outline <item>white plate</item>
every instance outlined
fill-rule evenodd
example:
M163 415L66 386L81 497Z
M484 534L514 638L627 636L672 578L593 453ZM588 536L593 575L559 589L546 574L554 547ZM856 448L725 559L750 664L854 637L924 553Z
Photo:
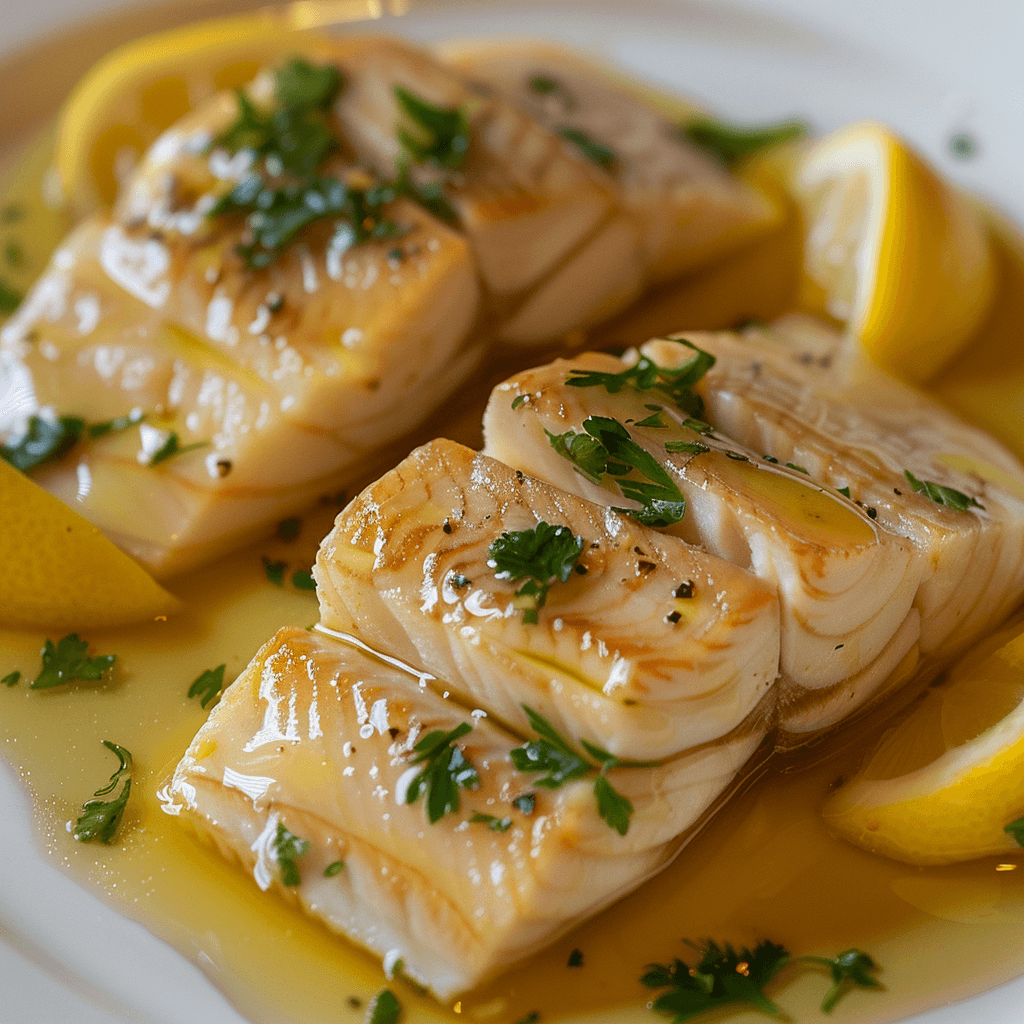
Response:
M1024 132L1019 113L1022 79L1019 44L1024 35L1024 4L1012 7L1003 0L972 0L969 22L960 3L919 0L762 0L742 6L681 0L494 0L441 0L408 4L392 0L392 7L412 6L402 17L385 15L369 27L425 40L462 35L526 35L559 39L606 55L649 80L704 100L713 109L743 122L800 114L822 133L854 118L875 117L893 124L927 153L947 175L982 193L1024 222L1024 197L1017 178L1024 159ZM27 799L12 777L0 770L0 1024L245 1024L241 1017L197 969L140 926L125 919L53 867L35 845ZM123 0L0 0L4 26L0 55L75 18L119 5ZM914 1018L916 1024L1020 1024L1024 977L971 1000ZM967 131L978 143L977 155L967 162L957 160L948 149L951 135Z

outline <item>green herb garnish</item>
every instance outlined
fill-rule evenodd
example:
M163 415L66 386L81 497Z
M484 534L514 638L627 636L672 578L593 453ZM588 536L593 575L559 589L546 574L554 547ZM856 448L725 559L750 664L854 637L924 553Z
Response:
M1024 847L1024 816L1010 823L1004 827L1004 832L1016 841L1020 846Z
M433 824L449 813L458 811L460 805L459 788L474 790L479 786L479 775L460 747L454 745L455 741L470 732L473 728L467 723L462 723L450 731L432 730L414 746L413 765L424 764L423 769L410 781L406 794L406 803L411 804L423 793L425 797L428 820Z
M584 966L584 957L582 951L578 949L573 949L570 954L566 965L570 968L579 968Z
M493 815L480 812L474 812L469 820L472 823L486 824L489 830L503 833L509 829L513 823L511 817L505 817L499 818Z
M312 591L316 591L316 582L311 572L306 570L300 570L293 573L291 580L292 586L299 590Z
M364 1024L397 1024L401 1017L402 1009L400 1002L390 989L384 988L374 995L368 1004Z
M217 698L223 689L226 665L222 664L211 670L204 670L191 684L187 694L189 698L199 698L201 706L204 710Z
M672 453L683 453L696 455L705 453L711 450L709 446L700 442L672 441L665 442L666 451Z
M205 447L209 445L210 441L200 441L185 445L180 444L179 435L174 431L170 431L162 445L149 456L147 464L152 467L173 457Z
M528 400L528 395L517 395L513 400L511 404L512 410L516 410Z
M402 111L410 123L412 128L399 125L397 132L398 141L416 163L431 163L449 170L456 170L462 167L470 144L470 128L467 115L462 108L446 108L434 105L402 86L394 86L393 93Z
M0 457L23 473L44 463L59 458L72 448L80 439L85 428L85 421L79 417L67 416L52 419L34 415L29 418L26 433L11 445L0 445Z
M837 492L845 497L849 499L851 498L851 493L848 485L841 488L837 488Z
M276 529L276 533L279 539L288 542L295 540L300 532L301 524L301 519L297 517L291 517L279 522Z
M59 640L56 645L48 638L42 650L42 670L30 685L31 689L47 689L64 685L76 680L89 681L98 681L110 670L116 661L116 655L88 657L89 641L81 640L75 632Z
M646 356L641 356L634 365L619 373L572 369L566 381L567 386L580 387L602 386L612 395L628 385L639 391L655 391L663 394L672 401L679 409L690 417L698 417L703 414L703 401L690 390L715 365L715 357L683 339L670 339L693 350L693 355L681 367L673 369L662 367ZM705 424L706 430L697 432L708 432L711 428Z
M544 74L534 74L526 81L530 91L540 96L556 96L566 109L571 109L575 104L575 100L566 88L554 78Z
M309 841L301 838L291 832L279 821L271 844L281 871L282 884L289 887L299 886L301 878L296 862L300 857L307 853L310 847Z
M679 127L680 135L686 140L700 147L731 169L747 157L761 150L803 137L809 129L804 122L792 120L770 125L749 128L732 125L710 118L702 117L692 119Z
M461 589L469 585L471 581L465 576L459 573L453 573L449 578L450 585L455 589Z
M619 160L614 150L592 138L590 135L579 129L566 126L557 129L557 134L577 148L586 159L605 170L611 170Z
M17 685L21 678L21 674L20 670L14 670L0 679L0 685L11 687Z
M494 568L497 578L514 581L527 580L515 594L517 606L523 608L523 623L537 624L539 610L545 605L548 592L556 582L566 583L583 551L583 539L573 535L569 528L541 522L531 530L504 532L490 544L488 551L490 558L489 564Z
M532 793L527 793L519 796L512 801L513 806L525 815L529 815L533 814L536 803L536 794Z
M802 473L809 476L808 470L802 466L792 463L787 462L785 465L786 467Z
M640 503L641 509L613 508L647 526L666 527L680 521L685 514L686 500L678 486L662 465L648 452L633 440L624 426L612 418L591 416L583 422L583 428L592 440L579 440L586 437L570 431L557 436L546 431L552 448L571 462L592 481L600 484L605 475L611 476L623 497ZM631 479L626 475L634 471L647 480Z
M13 267L20 267L24 261L24 251L21 245L17 242L12 240L5 245L4 252L4 257L7 263Z
M262 562L265 574L269 582L276 586L282 587L284 583L284 573L288 563L281 561L272 561L265 556L261 557Z
M743 946L737 951L729 942L722 946L710 939L698 944L689 943L699 954L693 968L678 958L667 965L651 964L640 980L649 989L670 989L656 998L650 1008L672 1018L673 1024L679 1024L705 1012L734 1004L746 1004L776 1019L788 1020L781 1009L764 992L765 987L788 965L803 964L828 967L834 981L821 1004L823 1012L830 1013L838 1000L851 985L867 988L880 988L878 981L868 973L878 967L868 955L855 949L845 951L834 958L807 956L793 958L783 946L766 940L758 943L753 950Z
M9 315L15 312L23 300L23 295L0 278L0 315Z
M974 499L959 491L930 481L922 481L918 479L908 470L904 470L904 475L914 492L921 493L937 504L948 507L954 510L963 512L972 507L985 508Z
M337 860L328 865L323 872L323 877L334 877L344 870L346 866L344 860Z
M633 805L627 798L614 789L607 777L609 770L618 767L654 767L658 762L625 761L583 740L579 741L585 752L578 751L554 729L550 722L529 706L523 705L531 726L540 737L510 751L509 755L514 767L520 772L543 775L533 783L544 788L558 788L567 782L595 773L594 790L599 814L605 822L623 837L628 831Z
M131 789L132 756L125 748L105 739L102 744L118 757L119 765L110 778L107 785L94 792L93 797L102 797L111 794L123 777L124 784L119 794L109 801L94 799L87 801L83 806L81 815L77 818L73 833L75 839L82 842L97 840L108 845L112 842L121 823Z
M140 409L125 416L116 417L109 420L88 425L87 432L90 439L95 439L113 432L121 432L139 423L145 418Z

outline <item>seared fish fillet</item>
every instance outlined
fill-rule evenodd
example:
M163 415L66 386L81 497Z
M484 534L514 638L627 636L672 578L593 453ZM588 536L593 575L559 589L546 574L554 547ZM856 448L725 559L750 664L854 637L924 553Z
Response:
M446 43L440 47L442 57L479 81L491 86L529 112L539 122L571 139L580 132L584 146L588 141L604 148L605 169L623 206L637 224L641 241L639 258L647 281L656 283L677 277L765 231L779 220L779 212L765 196L724 169L720 163L686 139L664 115L643 98L636 85L572 51L552 44L503 41Z
M614 418L665 469L687 503L685 516L669 530L758 575L778 590L781 612L779 723L783 733L803 734L828 728L881 691L906 679L923 655L944 657L979 636L1006 615L1024 592L1024 472L999 445L922 397L875 376L863 387L837 385L829 374L808 370L798 353L782 345L779 356L768 358L763 334L747 343L733 336L689 334L685 337L719 359L697 387L715 429L708 433L655 391L570 386L566 381L584 371L620 374L630 362L595 353L522 373L495 389L485 417L487 454L595 501L638 508L640 503L623 499L616 476L588 477L551 442L554 435L586 434L584 423L591 416ZM961 489L986 507L954 512L912 492L903 467L925 479ZM693 350L671 339L645 344L640 353L666 369L679 369L693 357ZM953 470L957 460L973 460L974 473ZM982 464L993 467L986 481L976 474Z
M618 757L639 760L662 758L720 739L739 727L761 704L778 671L778 609L771 587L717 558L521 473L453 442L439 440L422 447L356 498L337 518L334 530L323 540L315 567L322 625L357 637L436 676L461 702L481 707L521 733L531 728L523 704L532 707L568 736L584 739ZM488 548L503 532L533 529L540 522L566 527L583 541L583 552L569 581L553 586L535 624L526 621L513 596L520 584L498 577Z
M553 940L561 932L633 888L665 864L685 832L712 806L756 749L760 733L754 729L651 768L611 768L607 778L635 808L628 832L622 836L599 817L591 778L576 779L557 789L534 788L531 775L515 770L508 753L523 741L482 714L421 686L417 676L322 633L286 627L268 642L224 695L160 794L163 806L239 862L261 889L277 889L312 915L394 965L401 958L404 972L446 1000ZM417 768L413 746L435 730L446 732L465 725L473 726L456 744L477 774L477 783L461 789L458 809L430 822L423 795L407 803ZM297 856L287 837L309 845Z
M108 533L122 547L162 577L208 559L367 468L367 460L415 426L469 374L482 352L464 343L477 312L479 287L466 240L414 204L402 201L391 212L410 230L401 240L366 243L340 257L329 246L329 230L314 231L265 270L248 271L234 253L242 226L228 223L191 236L93 218L76 229L55 254L50 267L0 334L0 436L16 437L29 416L48 411L97 423L138 411L144 423L97 439L33 473L38 481ZM201 446L150 466L147 461L175 433L180 447ZM394 259L395 245L416 254Z

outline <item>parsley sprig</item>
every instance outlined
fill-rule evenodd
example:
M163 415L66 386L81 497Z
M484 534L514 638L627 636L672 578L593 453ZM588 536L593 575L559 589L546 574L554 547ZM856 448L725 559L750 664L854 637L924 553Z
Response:
M523 608L523 623L537 624L539 611L545 604L549 590L557 582L566 583L583 552L583 538L573 535L569 527L539 522L534 529L504 532L489 545L488 553L497 578L514 581L527 580L515 593L517 605Z
M674 341L692 350L693 354L683 365L675 369L663 367L642 355L634 365L619 373L572 369L566 381L567 386L580 387L602 386L613 395L628 386L640 391L654 391L664 395L689 417L700 417L703 413L703 401L691 390L715 364L715 357L684 339L664 339Z
M25 472L47 462L60 458L83 439L93 440L112 432L120 432L142 421L142 412L134 412L128 415L116 417L107 421L89 424L80 416L64 416L51 418L35 415L29 417L25 433L10 445L0 445L0 457L20 471Z
M98 681L111 669L116 661L116 655L87 656L89 642L72 633L60 639L56 645L47 638L41 653L42 665L40 673L30 685L31 690L48 689L68 684L73 681Z
M640 980L643 985L652 989L669 989L654 1000L651 1009L672 1018L672 1024L680 1024L702 1013L732 1004L747 1004L776 1019L787 1019L779 1006L766 995L765 988L786 966L802 964L827 967L833 982L821 1005L823 1012L830 1013L842 995L852 987L877 988L881 985L870 973L878 968L871 957L857 949L846 950L834 958L815 956L792 957L782 945L766 940L759 942L752 950L744 946L737 950L729 942L722 946L711 939L698 944L689 943L699 954L693 967L676 957L669 965L651 964Z
M623 760L584 740L579 740L584 753L576 749L553 727L549 721L529 706L522 706L538 738L510 751L510 758L514 767L520 772L543 775L533 782L539 787L555 789L573 780L595 774L594 791L600 817L623 837L627 833L634 808L630 800L614 789L606 774L614 767L652 767L658 765L657 761L640 762Z
M696 145L717 159L727 167L733 168L746 158L761 150L779 145L785 142L801 138L807 133L808 127L803 121L792 120L756 127L742 127L705 117L699 117L690 120L680 126L679 131L682 138Z
M984 508L978 501L957 490L929 481L922 481L918 479L908 470L904 470L904 475L914 492L921 493L935 503L961 512L968 511L971 507Z
M582 424L586 434L577 434L571 430L559 435L546 431L551 447L574 465L593 482L602 484L604 476L610 476L624 498L638 502L643 507L639 509L617 508L613 509L647 526L666 527L680 521L685 514L686 500L675 481L652 455L631 438L625 427L614 418L590 416ZM645 478L640 480L630 477L631 472Z
M112 793L123 778L124 784L120 792L110 800L91 799L83 805L82 812L76 821L73 833L75 839L82 842L97 840L108 845L113 841L120 826L131 790L132 755L124 747L104 739L102 744L118 757L119 764L106 785L93 793L95 799Z
M460 804L459 788L474 790L479 786L479 774L461 749L454 742L469 733L473 727L464 722L449 731L433 730L417 742L413 748L415 755L412 765L424 764L423 768L411 781L406 792L406 803L411 804L424 793L428 819L432 825L449 813L458 811Z
M392 91L408 123L397 127L397 139L415 163L430 163L447 170L458 170L463 166L470 143L470 127L466 112L462 107L448 108L432 104L403 86L397 84Z
M226 664L222 664L213 669L204 670L192 683L186 695L190 698L199 698L203 709L217 699L223 689Z
M274 837L271 843L280 869L282 884L289 887L298 886L301 882L301 876L296 863L298 859L307 853L310 847L309 841L301 838L288 830L282 823L278 820Z

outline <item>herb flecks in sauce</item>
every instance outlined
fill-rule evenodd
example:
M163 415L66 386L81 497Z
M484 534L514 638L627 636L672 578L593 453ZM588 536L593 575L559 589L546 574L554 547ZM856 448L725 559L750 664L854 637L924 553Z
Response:
M56 645L48 638L41 652L42 666L40 673L30 685L31 690L48 689L65 685L74 681L100 681L116 662L116 655L88 656L89 642L72 633L60 639Z
M305 855L310 847L309 841L302 838L289 831L279 820L276 826L276 831L271 843L280 871L282 884L287 887L294 887L301 884L301 877L297 864L298 859Z
M198 698L204 710L218 698L223 689L226 664L222 664L214 669L204 670L191 684L187 694L188 698Z
M94 792L94 798L85 803L73 829L74 838L82 842L98 841L107 845L112 843L120 826L131 790L132 755L123 747L105 739L102 744L118 757L119 764L106 785ZM110 800L94 799L111 794L123 778L125 782L120 792Z
M430 163L447 170L458 170L463 166L471 141L469 121L465 111L462 107L448 108L430 103L401 85L394 87L393 94L407 122L397 128L397 139L415 163Z
M693 118L679 127L680 135L686 140L696 145L731 169L748 157L762 150L804 137L808 129L804 122L793 120L757 127L742 127L705 117Z
M449 813L458 811L460 804L459 789L476 789L479 785L479 777L476 770L455 741L472 731L472 727L466 722L449 731L433 730L417 742L413 749L415 755L411 764L425 766L410 780L404 801L411 805L423 793L429 822L433 824Z
M909 470L905 470L904 475L914 492L921 493L935 503L960 512L967 512L971 507L984 508L977 500L957 490L929 481L922 481L916 478Z

